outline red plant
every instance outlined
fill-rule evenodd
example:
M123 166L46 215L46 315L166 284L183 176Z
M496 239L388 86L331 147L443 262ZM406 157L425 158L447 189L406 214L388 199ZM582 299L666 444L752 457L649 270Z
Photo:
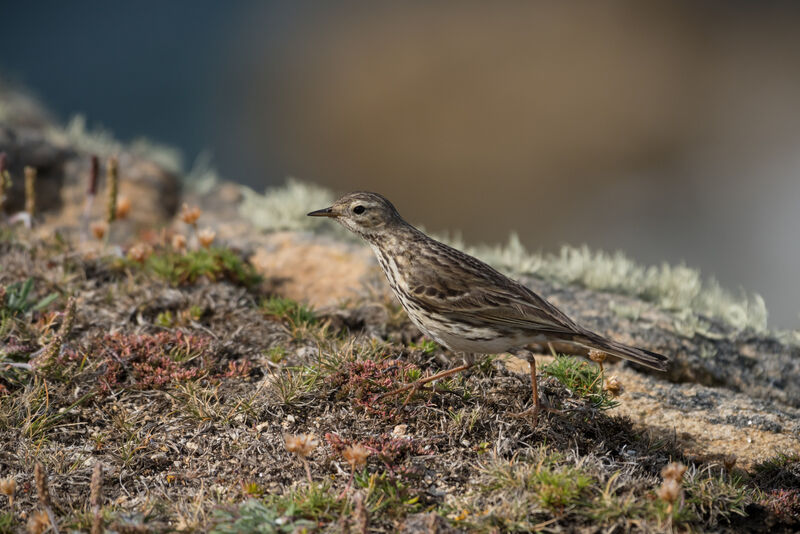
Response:
M145 334L137 335L119 333L104 336L100 353L104 370L100 380L100 391L108 392L121 385L128 385L141 389L158 389L173 383L198 378L209 374L214 364L210 348L210 339L204 336L188 335L176 330L176 332L164 332L154 335Z
M783 522L790 524L800 523L800 490L796 489L777 489L771 491L761 503L766 508Z

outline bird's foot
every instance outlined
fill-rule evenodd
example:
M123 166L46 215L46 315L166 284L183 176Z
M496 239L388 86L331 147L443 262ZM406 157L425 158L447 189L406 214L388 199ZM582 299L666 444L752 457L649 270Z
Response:
M543 403L536 403L527 409L517 413L512 413L510 417L528 419L532 421L532 426L537 426L539 414L542 412L558 415L564 415L564 412L542 404Z
M533 427L536 427L538 424L538 418L540 410L540 406L535 405L521 412L509 414L514 418L527 419L531 421Z
M409 391L409 392L402 406L406 406L415 393L419 390L426 384L433 381L438 380L470 368L473 364L467 364L418 380L412 383L382 394L374 400L379 401L384 398L400 394Z

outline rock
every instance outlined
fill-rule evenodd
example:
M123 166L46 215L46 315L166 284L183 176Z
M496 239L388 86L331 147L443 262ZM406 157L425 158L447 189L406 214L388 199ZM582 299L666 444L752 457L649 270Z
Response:
M714 387L720 386L758 398L800 408L800 346L780 340L776 334L768 332L738 331L718 321L702 317L695 322L685 320L655 306L632 297L569 286L562 286L536 278L528 277L521 281L560 307L569 315L585 326L620 341L663 353L672 359L666 378L675 383L689 382ZM637 309L634 317L617 310Z
M362 247L354 247L324 239L313 238L309 235L289 232L281 232L265 236L251 258L253 264L259 272L270 279L279 294L297 300L307 302L316 307L334 305L345 299L358 296L365 278L376 273L376 267L371 260L369 251Z

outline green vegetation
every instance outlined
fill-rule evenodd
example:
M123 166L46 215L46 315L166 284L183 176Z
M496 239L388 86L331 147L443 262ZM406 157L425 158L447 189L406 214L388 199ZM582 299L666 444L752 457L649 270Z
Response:
M244 198L239 209L241 214L252 223L255 227L267 230L303 230L323 226L319 220L305 216L308 212L331 205L335 199L332 192L324 188L289 178L284 186L267 190L266 194L260 194L247 187L241 187Z
M128 259L120 260L125 267L133 269L140 269L147 273L167 281L171 284L177 286L195 283L199 280L219 281L224 280L247 287L254 287L261 283L261 278L250 263L240 257L235 251L224 248L213 247L187 251L183 253L169 249L158 250L146 258L143 263Z
M23 315L32 311L38 311L44 309L58 297L58 294L54 292L37 300L32 300L31 294L34 284L33 278L29 278L22 282L14 283L6 287L0 294L5 293L5 299L0 299L0 317L4 318L10 316Z
M604 389L604 380L603 373L598 365L571 357L558 355L555 360L543 367L543 373L556 379L580 399L585 399L595 408L603 410L615 407L619 404L610 393Z
M281 511L275 506L268 505L260 500L250 499L237 506L233 506L218 509L214 511L214 526L211 530L212 534L275 534L301 532L305 530L310 531L316 527L317 522L296 518L294 507L288 507Z
M291 299L274 296L262 300L261 307L267 314L289 322L295 326L309 326L317 321L312 309Z

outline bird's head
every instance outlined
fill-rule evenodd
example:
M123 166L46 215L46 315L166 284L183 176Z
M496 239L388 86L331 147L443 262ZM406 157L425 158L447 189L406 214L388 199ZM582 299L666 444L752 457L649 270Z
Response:
M330 207L310 212L307 216L326 217L333 218L349 230L365 238L369 238L382 232L389 226L403 222L395 207L384 197L376 193L358 191L347 194L338 200Z

